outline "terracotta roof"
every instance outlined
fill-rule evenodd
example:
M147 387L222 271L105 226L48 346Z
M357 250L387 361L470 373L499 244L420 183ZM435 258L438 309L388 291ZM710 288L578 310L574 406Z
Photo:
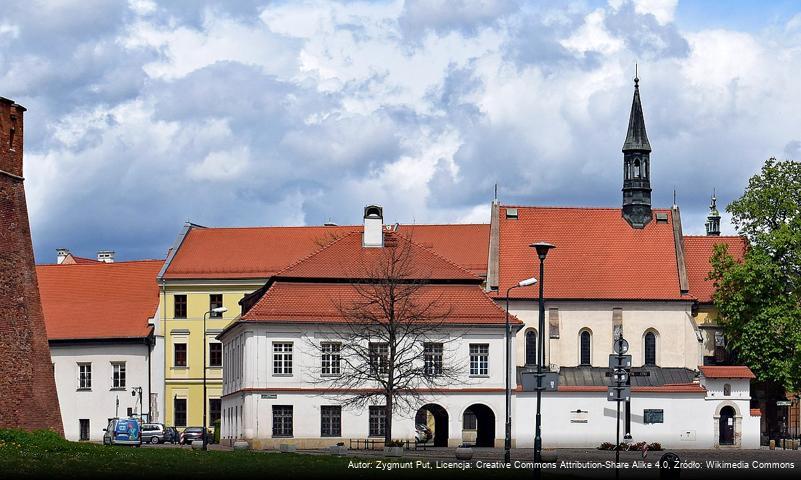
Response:
M753 408L751 409L750 410L750 416L762 416L762 413L760 409L758 408Z
M267 278L345 234L362 231L362 226L353 226L257 227L241 228L191 228L164 275L168 279L209 278ZM412 239L416 243L432 250L476 274L486 274L489 231L489 225L478 224L450 225L400 225L397 232Z
M284 282L279 280L273 283L261 299L246 313L240 317L242 321L272 322L281 323L329 323L346 321L337 305L344 305L364 299L354 285L346 283L316 283ZM460 285L438 284L422 286L415 294L415 298L422 304L434 301L440 309L437 315L447 313L447 320L441 321L456 324L504 324L506 312L484 293L479 285ZM509 320L516 325L521 322L512 316Z
M88 258L76 256L69 254L62 264L90 264L103 263L95 259Z
M746 366L698 366L703 376L707 378L744 378L751 379L756 378L753 372Z
M741 260L744 256L746 245L745 238L737 236L684 236L685 258L690 290L690 294L697 298L699 302L710 303L715 289L713 280L705 280L711 270L710 259L713 253L715 245L722 244L728 245L728 252L737 260Z
M148 336L151 329L147 322L157 311L159 296L156 276L163 264L163 260L148 260L127 262L61 265L40 265L36 267L42 306L49 340L68 339L137 338Z
M642 229L634 229L622 218L620 209L540 207L517 207L518 219L506 218L506 206L500 206L499 268L500 278L497 296L504 296L507 288L523 279L539 276L539 263L535 251L529 244L542 241L556 245L545 260L545 297L551 299L677 300L690 297L681 296L672 223L674 219L670 210L654 210L654 215L661 213L667 215L667 223L658 223L655 218ZM512 298L538 298L538 286L513 289Z
M275 275L279 278L351 279L379 278L381 272L375 272L375 266L379 265L385 252L384 248L363 248L361 232L351 232L318 251L281 271ZM384 233L385 243L404 241L408 246L409 260L405 275L412 279L439 280L459 280L471 282L480 282L479 277L428 249L412 241L393 233Z

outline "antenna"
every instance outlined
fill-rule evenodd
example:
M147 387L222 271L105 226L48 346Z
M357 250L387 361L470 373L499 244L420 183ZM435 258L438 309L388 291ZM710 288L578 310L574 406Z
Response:
M674 185L673 192L673 203L674 209L677 205L676 202L676 198L677 194L676 193L676 189Z

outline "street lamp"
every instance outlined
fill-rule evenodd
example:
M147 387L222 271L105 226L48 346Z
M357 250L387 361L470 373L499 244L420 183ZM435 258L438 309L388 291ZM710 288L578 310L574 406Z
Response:
M544 349L544 332L545 328L544 311L544 264L545 259L549 251L556 246L543 242L539 242L529 245L534 248L540 261L539 288L539 328L538 333L537 368L537 391L536 414L536 426L534 448L534 457L536 477L540 479L541 473L542 445L541 430L541 412L542 378L543 378L542 367L545 360Z
M506 374L506 379L505 399L506 403L505 444L504 442L505 453L504 460L506 464L510 463L511 447L511 382L510 377L511 363L510 340L509 307L509 301L510 291L515 288L530 286L537 283L537 279L532 277L521 281L507 289L506 294L505 340Z
M207 416L207 367L206 352L207 348L206 341L206 321L208 316L213 313L223 314L229 310L225 307L215 307L204 313L203 322L203 334L202 338L203 342L203 441L202 450L207 450L208 441Z

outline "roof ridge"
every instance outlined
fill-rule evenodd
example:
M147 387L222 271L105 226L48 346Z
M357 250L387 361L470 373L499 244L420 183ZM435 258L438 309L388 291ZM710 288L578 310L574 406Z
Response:
M542 209L552 209L575 210L593 210L616 211L620 211L621 207L608 207L586 206L571 206L549 205L531 205L509 204L500 204L500 208L511 208ZM671 211L671 207L660 208L656 207L651 209L654 211Z
M55 263L44 263L34 265L38 267L92 267L114 265L123 265L145 263L164 262L164 259L137 259L133 260L129 260L109 262L96 261L91 263L80 264L76 263L61 264Z

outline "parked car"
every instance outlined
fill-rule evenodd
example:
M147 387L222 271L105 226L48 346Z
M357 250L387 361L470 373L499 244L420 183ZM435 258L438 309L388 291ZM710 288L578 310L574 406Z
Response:
M104 429L103 443L106 445L130 445L138 447L141 446L141 427L140 420L136 418L115 418L110 420L108 426Z
M191 444L195 440L203 440L204 430L208 439L208 443L213 443L213 437L208 429L204 429L203 427L187 427L181 435L180 444Z
M155 444L164 443L166 436L166 431L164 425L159 423L144 423L141 430L142 443L150 443Z
M175 444L180 442L181 433L174 427L165 427L165 431L163 441L165 443L170 443Z

